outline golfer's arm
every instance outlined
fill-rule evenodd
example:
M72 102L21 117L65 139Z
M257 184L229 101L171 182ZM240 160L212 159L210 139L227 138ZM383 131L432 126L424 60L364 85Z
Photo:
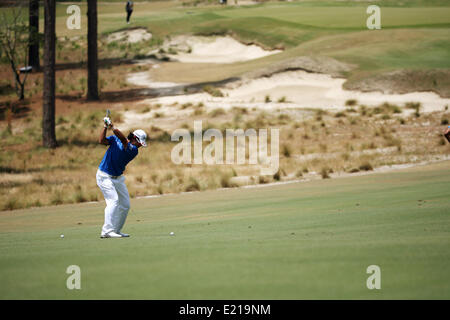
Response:
M128 145L128 141L127 139L120 130L114 127L113 128L113 132L119 139L125 147Z
M109 141L106 139L106 135L107 129L108 128L104 127L101 132L99 139L99 143L105 145L109 145Z

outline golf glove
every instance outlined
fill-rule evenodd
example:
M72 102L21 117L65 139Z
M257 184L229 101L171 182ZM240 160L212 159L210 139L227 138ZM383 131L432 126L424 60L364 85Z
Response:
M104 120L105 127L111 127L112 125L111 119L108 117L104 117L103 121Z

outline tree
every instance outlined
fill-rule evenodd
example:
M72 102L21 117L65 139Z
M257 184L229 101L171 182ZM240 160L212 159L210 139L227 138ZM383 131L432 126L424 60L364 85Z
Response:
M29 56L28 65L30 66L35 70L40 70L39 49L39 0L29 0Z
M55 132L55 47L56 35L55 31L56 13L56 5L55 0L44 0L44 15L45 19L44 24L44 66L43 64L44 74L43 101L43 118L42 123L43 143L44 147L51 148L57 147L57 144Z
M28 58L28 28L24 20L23 3L19 2L18 5L7 10L2 10L2 16L0 19L0 45L2 53L9 62L14 77L16 93L20 100L24 100L25 81L26 83L28 72L20 73L20 64L24 67L27 66Z
M88 0L88 9L87 13L88 21L88 61L87 65L88 69L88 83L87 100L99 100L98 85L98 64L97 41L97 0Z

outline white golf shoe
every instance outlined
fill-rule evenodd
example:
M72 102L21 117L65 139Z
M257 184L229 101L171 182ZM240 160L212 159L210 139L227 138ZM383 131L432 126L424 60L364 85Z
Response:
M105 234L103 234L102 233L101 238L119 238L123 237L122 235L117 233L113 231L109 232Z

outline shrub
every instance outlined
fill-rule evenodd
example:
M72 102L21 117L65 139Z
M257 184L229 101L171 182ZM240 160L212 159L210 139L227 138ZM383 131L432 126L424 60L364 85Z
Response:
M148 106L144 107L140 112L141 113L146 113L150 111L152 109Z
M233 183L231 183L231 175L227 173L223 173L225 174L222 174L220 180L220 184L222 188L230 188L237 187L237 185Z
M63 203L63 196L61 192L60 191L56 191L52 196L50 202L53 205L58 205Z
M190 177L189 180L189 182L185 189L186 192L197 191L201 190L200 189L200 185L198 181L193 177Z
M266 176L259 176L258 179L258 183L261 184L265 184L269 182L269 178Z
M12 210L19 209L21 206L16 198L8 198L8 199L4 204L2 207L2 210Z
M367 107L363 105L362 104L359 108L359 111L362 116L366 115L367 113Z
M282 147L282 154L286 157L288 158L291 157L292 151L289 145L285 144L283 144Z
M371 163L367 161L363 163L359 166L359 170L368 171L374 170L373 169L373 168L371 164L369 164Z
M282 114L278 115L278 120L283 121L287 121L291 119L289 115L285 114Z
M321 173L320 173L323 179L327 179L330 178L329 174L329 170L331 170L327 167L324 167L321 169Z
M166 174L163 179L165 181L171 181L173 178L172 172L171 174L170 172Z
M219 108L215 109L208 114L212 117L215 117L220 116L226 114L225 110L222 108Z
M222 92L218 89L210 85L207 85L203 87L203 90L207 93L214 97L222 97L224 96Z
M417 110L415 111L419 111L421 107L421 103L419 102L409 102L405 104L405 108Z
M77 191L74 196L74 202L76 203L80 203L88 201L88 200L82 191Z
M346 101L345 104L347 106L355 106L357 104L357 100L355 99L350 99Z
M233 113L244 114L248 114L248 110L247 109L242 107L238 107L234 106L233 108L232 106L232 111Z
M181 105L181 109L185 109L188 108L192 106L192 103L185 103Z
M97 192L91 192L89 196L89 201L98 201L98 196Z
M273 175L273 179L276 181L280 181L281 180L281 176L284 175L285 175L285 173L283 169L278 169L278 171Z
M202 108L196 108L192 113L193 116L199 116L204 114L204 109Z

